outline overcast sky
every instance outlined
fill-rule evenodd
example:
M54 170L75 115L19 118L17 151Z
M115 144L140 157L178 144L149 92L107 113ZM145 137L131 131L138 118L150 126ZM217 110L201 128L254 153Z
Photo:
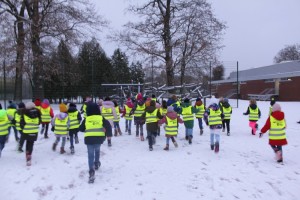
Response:
M212 5L213 10L218 19L226 22L227 27L223 42L224 47L220 54L220 60L229 65L238 61L241 69L265 66L273 64L273 58L284 46L300 43L300 0L208 0ZM129 3L136 2L137 0L91 0L95 5L100 14L110 21L110 26L115 29L121 29L122 25L135 17L124 12ZM117 44L110 43L102 36L101 44L108 55L112 55L113 51L118 48ZM146 0L139 0L140 2Z

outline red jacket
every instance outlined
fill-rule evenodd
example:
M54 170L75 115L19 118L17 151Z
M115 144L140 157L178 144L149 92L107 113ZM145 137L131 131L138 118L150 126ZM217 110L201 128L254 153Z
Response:
M272 145L285 145L287 144L287 140L285 139L275 140L269 139L269 144ZM280 120L284 120L284 113L280 111L274 111L276 112L272 112L271 117L272 115L275 119ZM271 123L270 122L270 117L267 118L269 119L267 119L265 124L261 130L261 133L266 133L270 128Z

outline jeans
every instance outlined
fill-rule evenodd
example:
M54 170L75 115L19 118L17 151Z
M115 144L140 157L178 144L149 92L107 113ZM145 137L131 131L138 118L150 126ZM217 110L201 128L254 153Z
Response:
M223 121L225 125L223 128L224 128L224 130L226 125L227 133L230 133L230 119L224 119Z
M70 147L74 147L74 137L77 137L78 133L78 129L71 129L70 131L69 129L70 143Z
M88 156L88 160L89 170L94 170L94 167L96 163L100 163L100 148L101 144L90 144L92 145L87 144Z
M221 129L210 129L210 144L213 145L216 143L219 143L220 141L220 135Z
M18 133L18 132L15 126L10 126L9 125L8 130L9 135L10 133L11 128L13 128L15 135L15 140L18 141L19 140Z
M200 130L201 129L203 129L203 127L202 118L197 118L198 120Z
M140 131L140 136L143 136L143 124L137 123L136 124L136 136L139 136L139 129Z
M155 137L157 136L157 132L149 131L147 129L147 135L149 147L152 147L153 143L155 143Z
M115 130L116 129L120 129L119 122L113 122Z
M128 130L129 134L131 132L131 128L132 120L127 120L126 118L125 122L126 130Z
M64 147L66 142L66 137L68 136L57 136L56 137L55 143L58 144L60 140L61 137L62 137L62 143L61 147Z
M193 137L193 128L186 128L185 131L186 136L190 136Z

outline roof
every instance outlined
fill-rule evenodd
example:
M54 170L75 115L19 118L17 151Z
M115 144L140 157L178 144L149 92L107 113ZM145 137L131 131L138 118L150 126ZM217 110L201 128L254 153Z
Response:
M262 80L278 78L285 78L296 77L300 76L300 60L295 60L297 61L289 61L283 62L276 64L262 67L249 69L245 70L242 70L238 72L238 80L241 81ZM212 81L212 84L225 83L236 82L237 80L237 72L234 72L230 73L229 79L224 80Z

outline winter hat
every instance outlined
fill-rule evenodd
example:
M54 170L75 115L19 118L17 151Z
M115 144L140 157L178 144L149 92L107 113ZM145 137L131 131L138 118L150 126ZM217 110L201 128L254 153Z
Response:
M229 102L228 98L224 98L223 102L227 102L228 103Z
M199 97L195 99L197 100L195 101L201 101L201 98Z
M272 112L279 111L281 111L281 106L279 105L281 104L275 103L272 108Z
M44 104L49 105L50 105L49 100L48 99L44 99L43 102Z
M69 108L74 107L72 108L76 108L76 104L74 103L70 103L69 106Z
M21 101L18 105L19 110L21 108L25 108L25 104L22 102Z
M39 98L35 99L34 103L36 107L37 106L41 106L41 102Z
M168 106L167 111L168 112L174 112L174 110L173 106Z
M27 102L25 105L26 110L27 109L31 109L35 108L36 105L32 102Z
M184 103L189 103L191 101L187 98L185 98L184 101Z
M102 106L103 102L103 100L101 99L97 100L96 103L100 106Z
M7 115L5 110L0 110L0 120L2 120L6 117L4 116L8 116Z
M138 93L137 98L135 99L139 100L143 100L143 97L141 93Z
M86 112L87 116L96 115L100 115L100 111L99 106L95 103L91 102L87 104Z
M60 105L59 103L59 108L60 112L66 113L68 110L66 105L62 103Z
M8 108L12 108L16 109L16 104L12 102L11 102L8 107Z

